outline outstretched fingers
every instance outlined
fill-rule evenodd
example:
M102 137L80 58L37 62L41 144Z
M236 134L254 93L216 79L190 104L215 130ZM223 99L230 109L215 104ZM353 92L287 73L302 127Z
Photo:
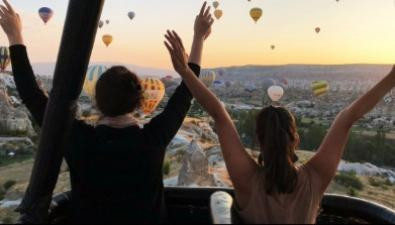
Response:
M207 2L205 1L200 11L199 16L203 16L206 10Z
M14 14L15 12L13 8L10 3L6 0L3 0L3 1L7 8L7 12Z

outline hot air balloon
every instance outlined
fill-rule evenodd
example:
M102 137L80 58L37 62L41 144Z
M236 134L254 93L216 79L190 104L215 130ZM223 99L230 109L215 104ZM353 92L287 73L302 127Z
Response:
M281 80L280 78L280 86L282 86L284 88L288 87L289 82L288 81L286 78L282 78Z
M245 91L249 92L250 93L254 92L258 89L257 88L254 84L247 84L245 87Z
M216 73L213 71L207 71L200 76L200 80L208 87L211 87L213 83L216 79Z
M284 89L280 86L271 86L268 90L268 94L270 98L273 102L277 102L283 97L284 93Z
M39 9L39 15L45 24L47 24L47 23L52 17L54 13L53 14L53 10L47 7L43 7Z
M320 34L321 28L317 27L316 29L315 27L315 31L318 35L319 32Z
M0 68L2 72L4 72L8 65L11 63L9 50L8 47L0 47Z
M213 4L213 6L216 10L218 8L220 3L218 1L214 1Z
M99 28L102 28L104 24L104 23L101 19L98 24Z
M103 35L102 39L104 43L107 47L112 43L113 39L112 35L110 35L106 34L108 35Z
M218 9L214 11L214 13L215 17L219 20L223 15L223 11Z
M274 50L275 49L275 45L271 45L271 49Z
M97 82L101 76L106 70L107 72L107 67L103 65L96 65L88 67L88 71L85 80L84 84L83 89L86 94L91 97L94 97L95 93L95 87Z
M110 22L110 20L106 20L106 24L109 24Z
M162 100L165 94L165 87L163 83L163 82L156 78L147 78L141 81L141 82L144 92L144 99L142 103L142 110L146 116L152 113L153 113Z
M250 15L252 19L256 22L258 22L258 20L262 17L263 13L262 9L260 8L252 8L250 11Z
M311 85L314 95L317 97L321 96L325 94L329 91L329 83L326 81L313 81Z
M271 88L270 87L275 85L275 81L273 79L269 78L265 78L263 81L263 85L262 85L265 92L269 89L267 88Z
M135 16L135 13L131 11L131 12L128 13L128 18L129 16L130 20L133 20Z

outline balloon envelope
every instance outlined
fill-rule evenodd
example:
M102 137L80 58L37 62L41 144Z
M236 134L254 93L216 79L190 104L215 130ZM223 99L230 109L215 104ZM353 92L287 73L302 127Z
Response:
M250 10L250 15L252 19L256 22L262 17L263 13L263 12L261 8L254 8Z
M213 6L216 10L219 6L219 2L218 1L215 1L213 2Z
M318 33L320 33L321 29L322 28L317 27L316 29L315 27L315 32Z
M1 71L5 71L5 70L10 63L11 63L10 56L9 48L7 47L0 47L0 67Z
M98 25L100 29L101 28L102 28L104 24L105 23L101 20L100 20Z
M280 86L271 86L268 90L268 94L270 98L273 102L277 102L283 97L284 93L284 89Z
M43 7L39 9L39 15L41 19L42 19L45 24L51 19L54 13L53 14L53 10L47 7Z
M93 65L95 66L90 66L88 69L83 88L84 92L89 96L93 98L95 94L95 87L97 82L104 72L107 71L107 67L103 65Z
M326 81L313 81L311 85L312 90L315 96L317 97L321 96L325 94L329 91L329 83Z
M130 12L129 11L128 16L132 21L134 19L135 15L135 13L134 12Z
M219 20L223 15L223 11L218 9L214 11L214 16Z
M112 35L103 35L102 39L104 43L107 47L112 43L113 39Z
M152 113L153 113L158 106L162 100L165 94L165 87L162 81L156 78L147 78L141 81L141 83L144 93L144 98L142 104L142 110L146 116Z
M213 71L207 71L201 74L200 79L207 87L211 87L214 82L216 79L216 73Z

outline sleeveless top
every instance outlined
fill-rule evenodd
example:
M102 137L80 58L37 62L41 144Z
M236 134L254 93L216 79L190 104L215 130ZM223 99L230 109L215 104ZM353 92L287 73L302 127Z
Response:
M265 190L263 169L259 169L253 177L252 188L252 194L247 206L243 209L236 209L244 223L255 224L314 224L318 215L321 201L324 193L320 190L321 188L320 177L312 168L307 165L298 168L298 180L297 185L293 193L289 194L278 194L268 195Z

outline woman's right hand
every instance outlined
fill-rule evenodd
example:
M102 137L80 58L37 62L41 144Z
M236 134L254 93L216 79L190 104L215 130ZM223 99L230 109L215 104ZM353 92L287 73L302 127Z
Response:
M211 28L214 22L214 20L210 12L211 7L207 7L207 2L204 2L199 14L196 18L194 26L195 36L195 38L202 39L200 40L205 40L210 36L211 32Z
M7 36L11 45L23 44L22 31L22 23L19 14L17 14L7 0L3 0L4 4L5 5L0 5L0 24Z

